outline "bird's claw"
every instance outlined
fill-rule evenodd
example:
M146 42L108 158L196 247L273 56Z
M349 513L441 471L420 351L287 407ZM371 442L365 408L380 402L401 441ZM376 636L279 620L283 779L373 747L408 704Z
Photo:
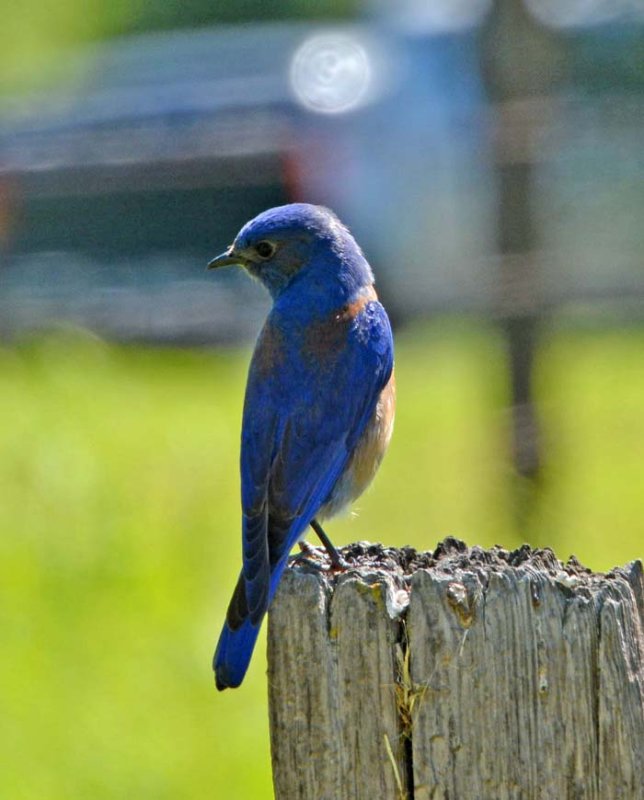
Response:
M298 543L301 552L292 558L292 563L304 565L318 572L329 572L333 573L346 571L350 569L350 564L336 551L334 555L330 553L324 548L318 548L303 540ZM325 565L319 562L325 555L329 562L329 566Z
M343 572L351 569L351 566L344 558L340 557L337 559L331 559L331 563L329 568L328 568L330 572Z

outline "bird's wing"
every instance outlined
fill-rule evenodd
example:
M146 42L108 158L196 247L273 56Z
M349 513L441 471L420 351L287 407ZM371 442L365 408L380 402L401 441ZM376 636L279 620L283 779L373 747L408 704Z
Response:
M248 615L254 625L260 621L269 603L280 572L289 551L332 491L375 408L380 393L390 377L393 366L393 343L388 318L380 303L373 301L357 309L355 316L342 319L336 316L309 333L308 341L303 342L301 360L281 360L275 357L274 333L266 335L270 322L262 334L251 365L244 412L241 460L243 519L243 570L245 597L238 597L238 624Z

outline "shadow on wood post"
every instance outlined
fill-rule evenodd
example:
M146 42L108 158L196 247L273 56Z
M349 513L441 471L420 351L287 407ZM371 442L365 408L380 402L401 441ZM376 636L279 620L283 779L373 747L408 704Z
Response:
M591 573L572 558L562 565L550 550L484 550L447 538L432 554L360 543L343 549L352 570L333 574L300 562L288 568L269 614L269 701L274 784L276 800L444 799L475 800L566 798L644 800L644 583L640 561L604 574ZM328 566L321 551L317 565Z

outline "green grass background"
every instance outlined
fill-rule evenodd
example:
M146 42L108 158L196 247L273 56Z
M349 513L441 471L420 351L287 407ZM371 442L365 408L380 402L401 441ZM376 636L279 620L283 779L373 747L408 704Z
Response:
M263 635L244 686L218 695L210 678L210 658L239 565L238 439L248 351L167 350L111 346L85 335L62 334L0 351L0 797L21 800L84 798L271 798ZM394 441L374 488L357 505L357 515L331 523L327 529L338 544L364 539L427 549L448 533L474 544L515 546L524 541L553 547L561 558L573 552L594 569L608 568L642 555L644 463L644 332L551 330L541 342L536 378L547 463L535 514L518 529L512 503L531 491L513 476L508 457L507 381L502 340L494 330L475 322L443 320L401 331L397 345L398 411Z

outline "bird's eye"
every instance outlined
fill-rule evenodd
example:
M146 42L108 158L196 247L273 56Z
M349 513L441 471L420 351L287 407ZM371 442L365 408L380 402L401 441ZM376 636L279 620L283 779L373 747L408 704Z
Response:
M276 247L272 242L266 240L262 240L256 244L255 249L258 255L263 259L267 259L271 257L275 253Z

